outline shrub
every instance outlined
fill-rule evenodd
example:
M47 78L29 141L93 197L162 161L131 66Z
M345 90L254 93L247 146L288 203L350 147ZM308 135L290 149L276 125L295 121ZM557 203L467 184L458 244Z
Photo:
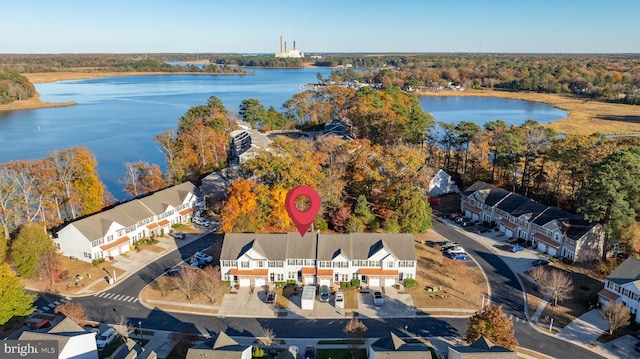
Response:
M95 265L97 265L105 262L105 259L103 258L99 258L92 260L92 264Z
M340 287L343 288L347 288L351 287L351 282L340 282Z
M360 287L361 283L359 279L352 279L350 282L351 286L354 287Z
M413 288L417 287L417 281L414 279L410 278L406 278L404 281L404 284L405 288Z
M296 280L292 279L290 279L286 281L287 286L288 285L291 284L296 284Z
M231 281L227 280L228 281L224 281L225 286L227 287L231 287Z
M322 218L316 218L318 219L314 220L314 224L316 229L322 231L326 231L328 228L328 224L326 220Z
M262 348L258 347L254 347L253 350L252 356L255 358L262 358L264 355L264 351Z
M283 287L288 283L284 282L276 282L275 285L277 287Z

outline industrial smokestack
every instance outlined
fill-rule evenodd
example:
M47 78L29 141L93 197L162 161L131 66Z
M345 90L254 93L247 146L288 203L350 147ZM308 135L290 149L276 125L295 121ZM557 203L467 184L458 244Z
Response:
M284 51L284 47L285 47L284 43L283 36L280 36L280 53L283 53Z
M286 54L287 50L287 44L285 40L284 45L284 51Z
M294 39L293 44L293 49L295 52L296 48L296 42Z

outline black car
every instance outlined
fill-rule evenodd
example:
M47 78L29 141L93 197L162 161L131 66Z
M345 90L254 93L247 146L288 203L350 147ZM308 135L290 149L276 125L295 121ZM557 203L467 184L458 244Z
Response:
M634 347L636 351L640 351L640 341L636 343Z
M178 275L180 272L181 271L177 268L167 268L166 270L165 268L164 275L167 276L172 277Z
M544 259L537 259L532 262L532 266L542 266L550 264L548 263L550 262Z
M308 345L306 348L304 355L304 358L307 359L315 359L315 349L312 345Z

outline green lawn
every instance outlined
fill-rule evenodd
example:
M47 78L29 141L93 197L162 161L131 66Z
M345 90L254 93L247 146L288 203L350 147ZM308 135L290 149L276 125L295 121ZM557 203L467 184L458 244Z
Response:
M317 359L352 359L351 349L317 349ZM360 359L367 359L366 349L357 349L355 353L356 354L355 358Z

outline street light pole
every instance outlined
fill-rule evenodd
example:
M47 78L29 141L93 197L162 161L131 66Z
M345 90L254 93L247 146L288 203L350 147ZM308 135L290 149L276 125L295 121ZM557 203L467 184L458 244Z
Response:
M140 336L140 345L142 348L143 344L143 334L141 328L141 321L138 321L139 330Z

